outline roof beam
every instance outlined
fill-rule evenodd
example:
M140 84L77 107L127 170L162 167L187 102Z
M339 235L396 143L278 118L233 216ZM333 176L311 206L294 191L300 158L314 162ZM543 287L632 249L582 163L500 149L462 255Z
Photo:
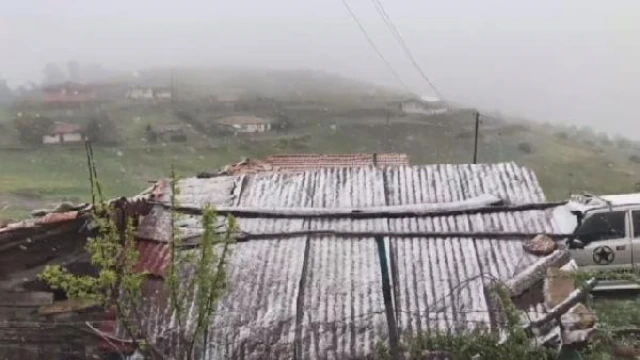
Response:
M275 208L230 207L224 206L215 207L214 211L219 215L225 216L230 215L237 217L252 218L337 218L360 219L407 217L446 216L485 213L512 212L520 211L543 210L564 205L567 202L552 202L511 205L502 205L502 200L492 195L485 195L458 202L421 204L394 206L384 206L365 208ZM202 215L204 210L199 206L184 205L173 207L173 211L193 215ZM160 202L152 202L152 204L161 206L167 209L172 209L171 204Z

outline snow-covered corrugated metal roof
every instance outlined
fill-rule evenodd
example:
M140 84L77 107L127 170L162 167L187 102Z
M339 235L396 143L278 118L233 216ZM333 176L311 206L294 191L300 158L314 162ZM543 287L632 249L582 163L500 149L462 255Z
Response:
M304 358L328 358L361 356L372 352L376 343L388 338L381 283L381 264L373 233L401 234L384 237L398 327L404 333L428 330L470 330L480 328L496 328L495 320L490 315L495 308L486 293L487 285L494 280L507 281L540 259L523 251L522 238L498 239L473 236L478 233L517 232L530 234L559 232L551 209L506 211L454 215L359 218L236 217L240 230L251 234L269 234L327 230L373 234L355 237L317 234L284 236L238 243L233 248L227 275L229 288L219 303L211 324L209 359L225 358L241 353L248 358L293 358L294 348ZM533 172L513 163L499 164L332 168L296 173L276 173L181 180L178 199L181 206L203 207L207 202L214 206L268 209L289 208L339 209L421 204L443 204L461 201L487 194L495 195L512 205L542 203L545 198ZM140 226L138 236L151 241L169 241L167 211L158 205ZM191 236L201 230L197 215L182 219L182 229ZM466 237L403 237L401 233L464 233ZM169 201L167 192L158 200Z

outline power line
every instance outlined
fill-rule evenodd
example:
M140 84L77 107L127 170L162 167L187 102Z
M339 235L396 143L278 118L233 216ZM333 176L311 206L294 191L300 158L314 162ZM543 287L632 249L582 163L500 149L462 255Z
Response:
M380 0L371 0L373 3L377 11L392 34L396 40L403 49L406 55L409 59L414 67L418 72L425 82L432 88L434 92L440 99L444 99L440 92L431 81L427 76L418 63L415 58L409 47L403 38L398 29L393 22Z
M410 90L408 86L402 79L396 70L392 66L375 44L370 36L346 0L342 0L343 4L348 11L352 18L359 28L365 37L367 41L372 49L385 64L388 69L398 81L406 90Z

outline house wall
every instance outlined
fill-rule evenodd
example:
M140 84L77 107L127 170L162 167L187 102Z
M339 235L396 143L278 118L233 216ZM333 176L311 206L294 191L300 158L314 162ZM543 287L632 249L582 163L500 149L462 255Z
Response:
M81 133L69 133L67 134L44 135L42 140L43 144L52 144L67 143L80 142L84 140Z
M127 94L127 97L134 99L152 99L154 98L154 94L152 89L148 88L143 88L139 89L130 89Z
M233 125L234 129L238 132L248 133L261 132L265 132L270 130L271 128L271 124L269 123L260 123L256 124L239 124Z
M59 135L44 135L42 140L43 144L53 144L60 143L62 140Z
M159 91L155 93L155 97L159 99L171 99L172 95L171 92L167 91Z
M78 142L83 141L83 137L81 133L70 133L66 134L63 134L62 137L62 141L66 143L69 142Z
M401 104L401 109L404 113L411 114L418 114L431 115L440 114L445 112L448 110L445 108L428 108L421 104L413 102L407 102Z
M0 359L22 360L39 359L61 360L78 359L99 359L102 353L98 348L100 344L95 335L80 326L69 326L68 324L96 323L104 320L104 312L97 309L86 310L82 312L64 311L48 315L40 315L41 305L52 307L53 305L63 309L66 305L49 304L36 302L37 297L28 298L29 295L34 295L38 293L19 293L27 302L16 303L12 304L6 293L0 294L3 303L0 307L0 315L3 319L3 325L0 329Z

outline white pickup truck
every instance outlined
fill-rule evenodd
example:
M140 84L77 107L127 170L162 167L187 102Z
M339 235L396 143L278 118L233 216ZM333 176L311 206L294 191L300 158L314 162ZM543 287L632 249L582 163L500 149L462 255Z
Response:
M640 273L640 194L592 196L574 197L570 203L573 212L578 218L573 238L568 241L568 247L578 267L585 270L601 270ZM639 285L628 281L620 280L606 280L599 283L594 291L627 290L640 289Z

